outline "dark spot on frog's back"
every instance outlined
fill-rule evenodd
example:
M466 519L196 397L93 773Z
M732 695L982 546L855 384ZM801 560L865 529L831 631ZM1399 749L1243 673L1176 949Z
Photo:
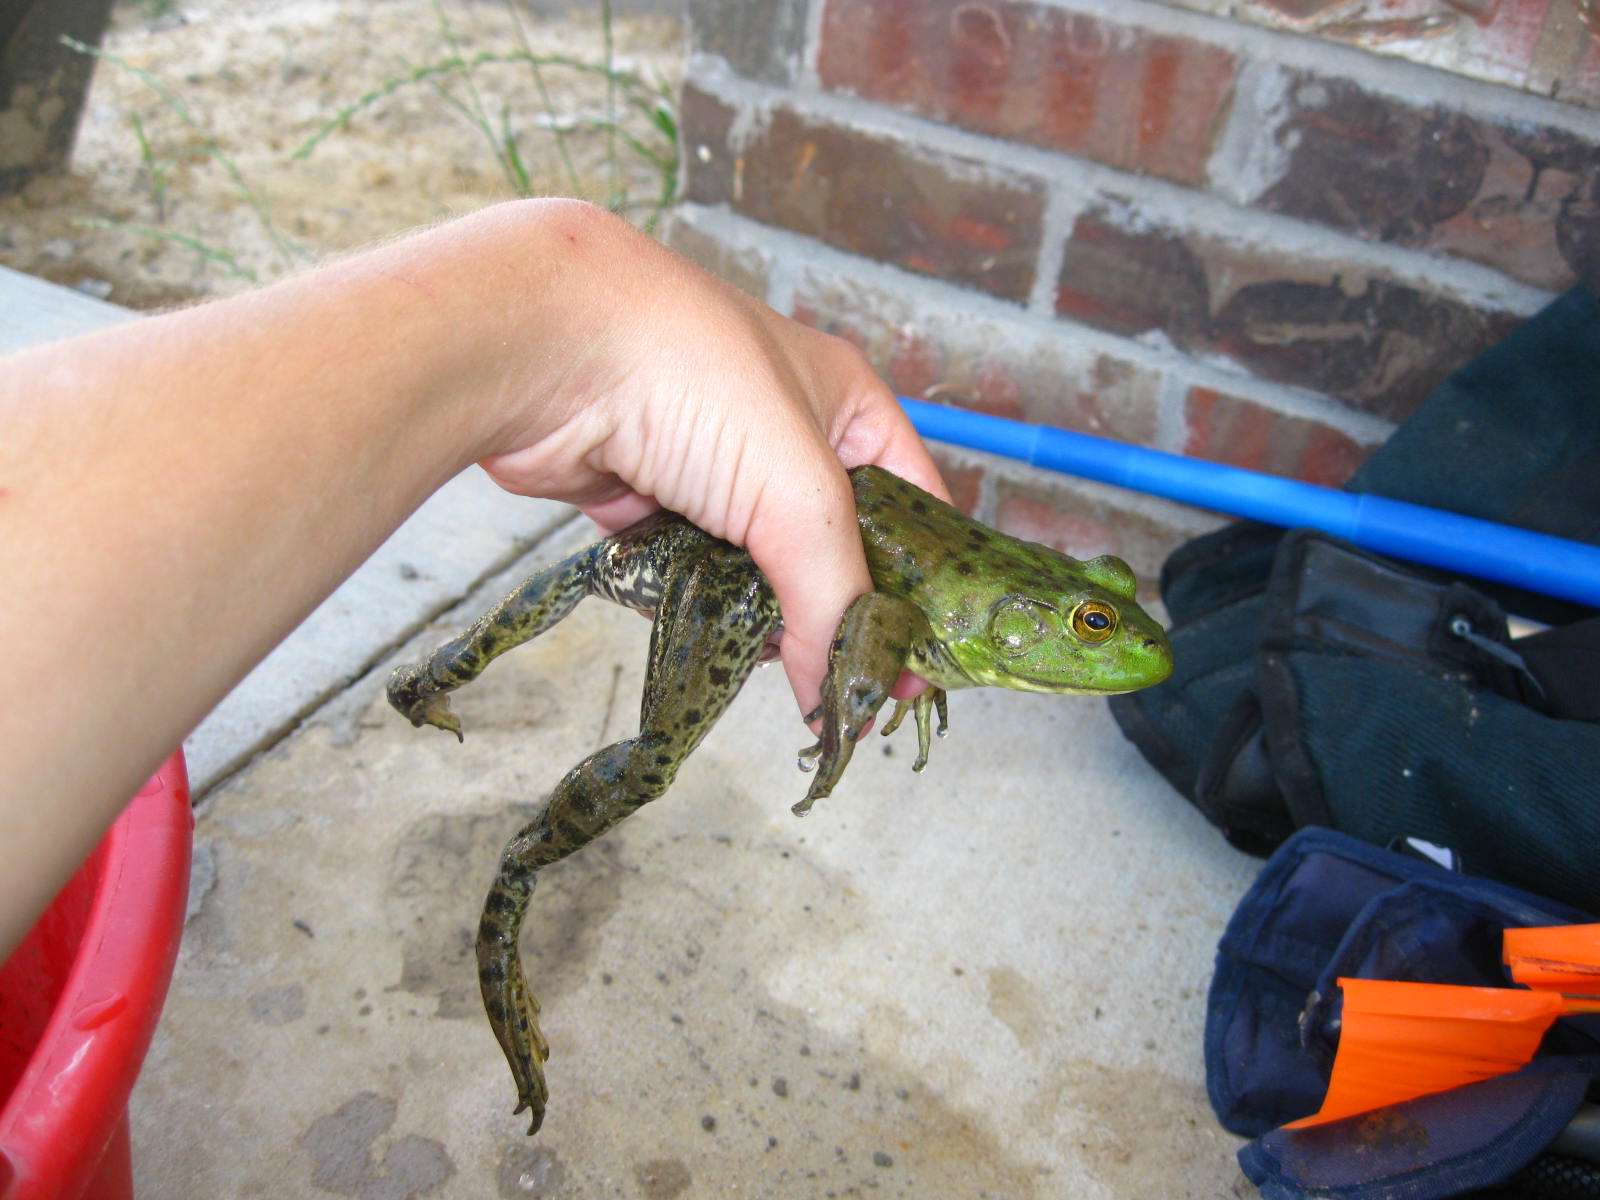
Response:
M730 673L726 668L712 666L708 671L709 678L713 685L720 687L724 687L728 684L730 677Z

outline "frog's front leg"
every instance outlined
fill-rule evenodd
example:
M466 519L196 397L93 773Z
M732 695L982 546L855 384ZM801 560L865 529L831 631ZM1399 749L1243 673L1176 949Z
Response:
M531 1135L541 1126L548 1094L543 1065L549 1049L538 1024L539 1007L525 981L518 945L522 922L539 870L581 848L669 787L678 769L739 691L778 621L769 587L740 552L724 546L667 579L654 630L638 736L598 751L578 765L559 783L542 812L508 844L483 909L477 944L480 985L487 1014L513 1073L519 1096L517 1111L531 1109Z
M415 726L430 724L462 737L459 719L450 711L447 693L475 679L496 656L541 634L566 617L580 600L595 590L596 566L604 546L603 542L588 547L574 555L535 574L488 611L459 636L440 646L421 662L395 669L387 688L388 701Z
M847 608L830 649L828 672L823 685L820 740L800 753L801 767L807 770L814 759L818 771L804 800L793 806L795 815L805 815L816 801L829 795L850 760L855 743L887 699L917 640L932 637L926 616L906 598L874 590L859 597ZM920 705L917 711L922 760L926 758L926 705ZM943 719L942 691L937 697Z

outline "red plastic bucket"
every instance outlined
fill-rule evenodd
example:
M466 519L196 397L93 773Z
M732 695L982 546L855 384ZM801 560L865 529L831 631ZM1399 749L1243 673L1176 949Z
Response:
M181 752L170 758L140 791L0 972L0 1200L125 1200L133 1194L126 1103L155 1029L173 970L185 914L193 825L185 767Z

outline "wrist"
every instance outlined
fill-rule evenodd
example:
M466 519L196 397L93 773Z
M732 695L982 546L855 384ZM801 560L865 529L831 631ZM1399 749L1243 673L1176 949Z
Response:
M425 389L424 404L446 406L448 427L459 443L462 466L538 443L574 415L583 403L607 385L604 348L616 332L626 272L658 246L621 219L592 205L571 199L507 201L426 235L446 238L447 250L436 259L437 301L427 319L444 321L448 327L421 342L440 351ZM418 244L419 258L431 262L434 248Z

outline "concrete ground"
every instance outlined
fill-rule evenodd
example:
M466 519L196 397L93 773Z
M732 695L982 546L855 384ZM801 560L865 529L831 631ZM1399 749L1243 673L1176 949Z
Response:
M787 811L806 787L792 754L807 739L779 669L760 671L665 797L541 879L523 949L551 1043L551 1108L542 1134L529 1140L502 1059L479 1009L471 954L478 909L501 846L573 762L632 731L649 630L639 617L592 601L544 638L499 661L456 701L467 741L410 727L382 701L387 671L455 632L521 577L587 536L559 507L511 499L469 475L440 495L242 687L187 745L200 799L189 923L164 1017L131 1106L137 1193L144 1197L768 1197L1212 1198L1253 1195L1205 1101L1200 1042L1213 945L1256 864L1228 847L1123 741L1101 700L981 691L952 696L950 732L921 776L910 773L914 732L864 743L839 790L802 822ZM35 285L0 276L0 348L19 306ZM66 300L72 320L116 319Z

